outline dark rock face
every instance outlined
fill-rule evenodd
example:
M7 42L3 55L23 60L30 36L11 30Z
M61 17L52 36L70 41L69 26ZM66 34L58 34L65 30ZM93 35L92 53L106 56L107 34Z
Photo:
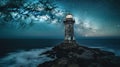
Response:
M38 67L120 67L120 57L116 57L114 53L106 51L103 51L99 49L95 48L90 48L82 46L78 46L78 44L76 43L61 43L60 45L56 46L51 50L44 53L43 54L47 55L47 56L55 59L55 60L43 63L44 64L39 64Z

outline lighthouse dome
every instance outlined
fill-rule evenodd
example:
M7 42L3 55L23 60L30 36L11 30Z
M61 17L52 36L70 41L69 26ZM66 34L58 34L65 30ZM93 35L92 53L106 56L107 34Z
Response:
M68 14L67 16L66 14L66 19L71 18L72 18L74 17L70 14Z

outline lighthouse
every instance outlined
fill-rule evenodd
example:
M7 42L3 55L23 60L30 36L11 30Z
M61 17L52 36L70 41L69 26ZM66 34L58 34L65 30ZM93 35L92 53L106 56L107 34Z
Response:
M64 43L71 43L75 42L74 33L74 25L75 21L72 15L73 14L67 14L63 23L64 23L65 27L65 34Z
M65 35L64 34L65 38L64 36L64 41L59 45L55 48L57 48L57 50L60 49L72 49L78 47L80 45L75 41L74 32L74 25L75 21L72 14L67 14L65 17L64 22L63 20L64 25Z

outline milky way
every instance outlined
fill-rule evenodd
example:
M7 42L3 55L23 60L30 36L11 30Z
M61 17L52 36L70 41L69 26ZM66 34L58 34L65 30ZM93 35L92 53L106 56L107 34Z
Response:
M64 24L62 23L64 19L66 14L69 13L73 14L74 17L76 21L75 26L75 34L78 36L119 36L119 28L120 22L119 17L120 19L119 7L118 7L120 2L111 0L110 1L102 0L101 1L95 0L75 0L74 2L71 0L69 0L69 3L64 0L19 0L21 1L16 0L12 1L13 0L4 0L0 1L0 32L1 32L0 36L3 37L19 37L23 36L32 37L54 37L58 36L58 38L62 36L63 38L64 28ZM55 33L57 33L57 35L52 35ZM49 34L46 33L49 32Z

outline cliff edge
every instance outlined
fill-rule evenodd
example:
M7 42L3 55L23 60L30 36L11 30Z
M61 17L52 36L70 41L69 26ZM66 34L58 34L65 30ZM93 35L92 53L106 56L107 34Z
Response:
M38 67L120 67L120 57L115 56L115 54L111 52L107 51L104 51L97 48L89 48L84 46L80 46L76 43L75 42L73 43L61 43L60 45L56 46L50 50L43 53L41 54L47 55L49 57L54 59L53 61L49 61L38 65Z

